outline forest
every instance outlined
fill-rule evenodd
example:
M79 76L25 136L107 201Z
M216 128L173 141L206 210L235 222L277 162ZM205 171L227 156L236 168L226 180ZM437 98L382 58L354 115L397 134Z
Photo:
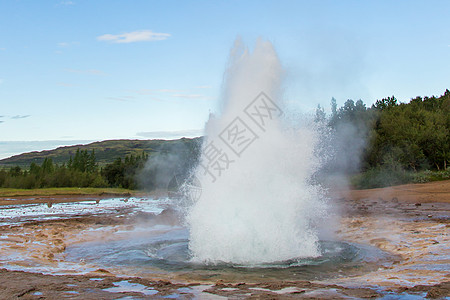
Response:
M0 169L0 187L7 188L22 188L27 189L61 187L106 187L132 189L141 189L150 190L167 188L168 183L174 175L186 177L189 171L193 169L197 162L199 156L202 140L201 138L189 139L184 139L152 142L152 147L120 157L116 158L108 163L99 164L95 150L90 150L77 148L75 154L70 156L68 160L61 163L55 163L51 157L44 158L42 163L31 162L29 167L14 166ZM111 143L106 142L106 149L110 147ZM124 141L120 147L129 142ZM97 149L101 149L97 142ZM62 159L57 156L58 161Z
M412 99L407 103L401 103L393 96L378 100L370 107L366 107L362 100L355 101L348 99L342 107L337 108L335 98L331 102L331 116L326 116L322 107L318 107L316 111L316 121L325 120L332 131L332 136L337 140L338 152L335 156L336 160L331 163L330 170L338 169L350 175L354 186L358 188L372 188L414 182L423 182L450 178L450 173L448 169L450 158L450 92L448 88L443 95L438 97L417 97ZM345 161L345 153L360 157L360 161L341 165L337 162Z
M96 158L94 150L90 152L78 149L74 157L70 157L67 163L57 164L53 162L51 158L46 158L41 165L32 162L27 170L17 166L13 167L8 170L4 169L0 171L0 186L11 188L23 188L27 189L57 187L120 187L130 189L135 189L136 185L134 177L137 170L143 167L148 158L147 154L125 156L125 159L119 158L102 168L99 168Z

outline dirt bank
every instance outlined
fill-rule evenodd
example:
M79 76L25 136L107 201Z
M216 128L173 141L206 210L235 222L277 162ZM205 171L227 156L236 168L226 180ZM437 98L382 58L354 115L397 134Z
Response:
M350 199L357 200L365 198L370 198L375 199L379 198L385 200L391 200L396 198L399 201L413 203L428 203L433 202L450 203L450 180L444 180L446 181L441 181L419 184L409 184L383 188L359 190L354 190L342 192L344 196Z

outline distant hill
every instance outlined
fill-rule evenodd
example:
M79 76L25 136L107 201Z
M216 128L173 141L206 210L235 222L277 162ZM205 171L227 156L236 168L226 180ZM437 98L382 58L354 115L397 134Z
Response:
M53 150L48 150L31 152L18 155L8 158L0 160L0 167L7 167L16 166L27 167L33 162L41 165L45 158L51 158L54 163L62 164L67 162L71 156L73 157L78 149L90 152L94 149L97 160L100 166L110 163L119 157L123 159L126 155L135 154L141 154L143 151L151 156L158 153L171 152L174 150L191 149L197 149L203 138L182 138L175 140L109 140L82 145L66 146L57 148Z

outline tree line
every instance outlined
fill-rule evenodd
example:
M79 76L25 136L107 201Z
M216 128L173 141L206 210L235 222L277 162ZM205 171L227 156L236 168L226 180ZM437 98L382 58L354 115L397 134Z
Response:
M334 97L331 102L331 115L327 116L320 106L316 109L316 121L324 121L332 131L336 141L338 151L333 162L329 164L329 170L338 169L351 175L355 175L355 185L361 187L377 187L401 183L427 181L423 177L428 173L430 177L450 178L450 173L448 169L450 161L450 92L447 88L444 94L438 97L417 97L406 103L401 103L393 96L378 100L370 107L366 107L362 100L354 101L350 99L346 101L342 107L338 108ZM346 160L346 154L361 157L359 163L351 164L339 163ZM359 162L353 158L352 161Z
M100 168L97 162L94 150L90 151L77 149L76 154L65 163L59 164L55 164L51 158L45 158L41 165L35 163L31 163L28 169L23 169L17 166L7 169L0 170L0 187L9 188L23 188L28 189L39 188L62 187L118 187L130 189L137 189L136 175L143 167L148 158L148 154L144 153L137 155L128 155L123 159L118 157L115 161Z

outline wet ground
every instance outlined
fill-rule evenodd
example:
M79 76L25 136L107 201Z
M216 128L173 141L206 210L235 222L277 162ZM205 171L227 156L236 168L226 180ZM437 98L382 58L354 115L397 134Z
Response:
M334 199L341 212L329 226L335 226L337 241L324 241L322 247L328 251L328 256L310 261L284 262L274 266L223 266L205 267L186 263L187 235L168 199L126 198L101 199L93 198L73 199L62 201L62 197L40 199L34 203L31 199L4 199L0 208L0 299L130 299L163 298L209 299L220 298L330 298L357 299L362 298L413 299L450 297L450 242L449 238L450 196L450 182L437 192L440 202L427 201L434 195L419 194L424 199L397 197L399 192L386 189L342 193ZM408 187L409 192L415 187Z

